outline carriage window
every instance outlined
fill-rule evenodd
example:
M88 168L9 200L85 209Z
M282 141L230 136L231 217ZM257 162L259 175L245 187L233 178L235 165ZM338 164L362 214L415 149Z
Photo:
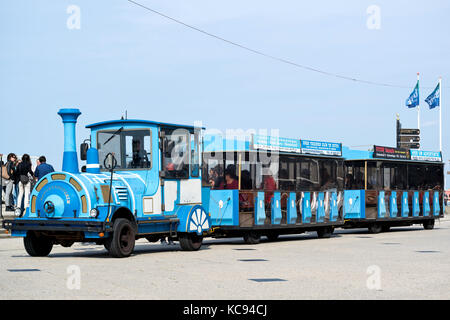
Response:
M416 164L408 164L408 188L411 189L416 190L423 189L424 182L425 176L424 178L425 172L425 171L422 165Z
M200 154L199 151L199 138L198 133L197 133L189 135L191 136L191 176L194 177L198 177L199 175Z
M282 156L280 156L279 182L279 189L285 191L291 191L295 190L296 177L295 172L296 163L296 159L292 157Z
M163 170L166 178L189 178L189 144L190 140L189 133L186 129L178 129L174 130L164 129L163 152Z
M116 169L146 169L151 168L151 132L147 129L125 130L122 128L116 131L100 131L97 135L97 147L99 154L100 169L104 169L104 159L108 153L113 153L117 161L117 165Z
M376 190L382 187L383 185L383 177L381 168L382 162L380 161L370 161L368 162L367 163L367 189L370 190Z
M399 164L395 164L395 172L393 173L391 168L391 175L393 174L393 179L391 182L391 189L393 189L402 190L407 188L407 165L403 163L397 163Z
M319 160L320 162L320 189L323 190L336 189L337 187L337 177L336 173L337 167L336 169L337 164L336 160Z
M297 190L303 190L310 191L319 190L320 186L319 181L319 161L314 159L304 158L298 158L297 163L296 177L297 183Z
M346 163L345 186L346 189L353 190L361 190L365 188L365 165L364 161L348 161Z

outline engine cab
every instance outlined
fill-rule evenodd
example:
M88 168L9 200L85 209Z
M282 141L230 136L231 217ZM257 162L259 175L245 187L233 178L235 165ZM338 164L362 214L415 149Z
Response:
M75 241L95 242L104 246L115 257L129 256L134 249L135 240L141 238L154 242L167 237L179 241L183 250L198 250L210 227L210 218L202 205L202 193L200 164L202 128L143 120L115 120L96 123L87 126L91 131L89 142L80 145L80 160L87 162L79 172L75 135L76 122L81 113L78 109L61 109L58 114L62 117L64 125L64 154L62 171L50 173L41 179L31 193L31 205L22 217L4 223L5 227L11 230L13 236L21 236L25 238L27 252L31 255L43 256L49 254L54 243L70 247Z

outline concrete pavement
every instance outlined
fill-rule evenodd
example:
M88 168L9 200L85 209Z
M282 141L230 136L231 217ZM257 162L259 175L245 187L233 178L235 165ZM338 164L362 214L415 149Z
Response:
M366 230L338 230L331 239L317 239L315 233L283 236L276 242L263 241L257 245L245 245L241 239L207 239L199 252L182 252L178 245L151 244L142 239L137 242L135 254L125 259L111 259L102 246L76 244L70 248L55 246L49 257L41 258L29 257L24 250L22 240L8 237L0 240L0 299L450 299L450 245L450 220L446 218L436 222L435 230L425 230L420 226L394 228L392 232L369 235Z

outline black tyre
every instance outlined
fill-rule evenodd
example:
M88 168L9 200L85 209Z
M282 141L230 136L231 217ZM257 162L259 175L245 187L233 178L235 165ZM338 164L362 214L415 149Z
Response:
M383 225L382 228L382 232L389 232L391 227L388 225Z
M434 219L430 219L432 220L426 220L423 224L424 229L429 230L430 230L434 229L434 225L435 223Z
M110 245L109 251L110 255L114 257L121 258L130 256L134 249L135 245L135 230L133 224L129 220L122 218L118 218L114 223L113 234L110 240ZM107 243L108 241L104 242Z
M269 242L270 241L276 241L278 239L279 235L279 234L275 232L270 232L272 233L267 233L266 236Z
M374 234L379 233L382 231L382 227L381 224L378 223L375 223L371 224L368 228L369 233L370 233Z
M27 236L24 239L24 245L25 249L30 256L40 256L38 257L48 256L51 251L53 246L53 242L49 238L40 235L33 232L28 232Z
M187 251L195 251L199 250L202 244L203 237L198 235L194 233L187 233L185 234L179 234L178 237L182 250Z
M324 227L322 228L321 228L316 231L318 236L318 238L330 238L334 230L334 228L332 227Z
M244 238L244 242L248 244L258 244L260 241L260 235L258 233L252 232L247 232L249 233L245 233L243 237Z

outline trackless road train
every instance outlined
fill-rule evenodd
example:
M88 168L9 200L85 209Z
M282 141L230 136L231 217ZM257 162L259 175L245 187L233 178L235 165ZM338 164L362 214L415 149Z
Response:
M32 256L47 256L56 243L68 248L75 242L93 242L104 246L113 257L128 257L133 251L136 239L145 238L152 243L166 237L179 241L183 250L199 250L204 237L229 237L242 236L247 244L259 243L261 235L275 241L279 235L315 231L322 238L330 237L335 228L367 227L371 233L388 231L390 227L423 224L425 229L432 229L436 218L443 217L443 166L441 153L374 146L374 152L352 150L337 143L253 135L249 137L230 137L203 134L202 128L143 120L115 120L96 123L87 126L91 131L90 142L81 144L80 159L87 162L79 172L75 133L77 119L81 112L77 109L61 109L58 113L64 122L64 150L62 171L49 173L38 181L31 193L30 207L26 209L22 217L3 221L3 225L14 236L23 237L26 251Z

